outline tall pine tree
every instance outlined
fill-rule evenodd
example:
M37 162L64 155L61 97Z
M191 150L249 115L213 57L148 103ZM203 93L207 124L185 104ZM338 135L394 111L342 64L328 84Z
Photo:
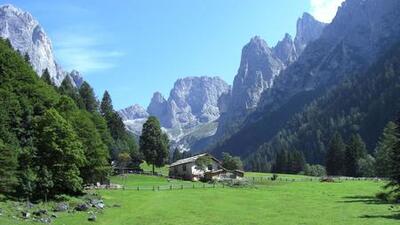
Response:
M356 134L353 134L351 138L349 143L346 147L345 156L345 165L344 163L345 171L345 175L353 177L360 176L359 160L366 157L367 153L365 144L362 139L360 135Z
M387 187L392 187L394 192L399 193L400 193L400 138L399 140L400 134L400 116L396 122L396 135L397 139L394 145L389 154L390 161L389 162L389 174L390 182Z
M47 68L43 71L43 73L41 77L42 80L49 85L54 86L54 84L51 77L49 72Z
M335 132L335 133L331 140L329 144L328 151L326 155L326 166L327 174L330 175L342 175L344 171L344 152L346 147L344 143L343 142L341 135L337 132Z
M389 122L384 129L383 133L378 143L376 151L376 162L375 164L377 176L382 177L389 177L390 175L390 164L391 166L390 152L394 149L399 137L398 137L396 133L397 125L393 122Z
M82 99L83 104L86 110L92 113L97 112L98 110L98 103L93 89L86 81L84 82L83 82L79 89L79 93Z

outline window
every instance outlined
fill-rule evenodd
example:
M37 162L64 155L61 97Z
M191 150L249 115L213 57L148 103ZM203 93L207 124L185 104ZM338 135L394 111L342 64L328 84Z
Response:
M208 166L208 170L212 171L213 167L211 164L209 165Z
M182 170L185 171L186 171L186 164L182 165Z

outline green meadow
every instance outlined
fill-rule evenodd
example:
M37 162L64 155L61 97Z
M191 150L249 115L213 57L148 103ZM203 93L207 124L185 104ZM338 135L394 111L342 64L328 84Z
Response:
M125 179L119 176L112 177L112 182L134 187L148 187L148 189L102 190L95 191L105 200L106 209L97 214L97 220L93 222L88 221L88 212L58 213L56 219L51 223L58 225L83 225L87 224L122 225L185 225L189 224L198 225L232 225L236 224L251 225L265 224L278 225L318 225L340 224L347 225L373 225L398 224L400 220L398 208L375 200L374 195L380 191L384 183L380 181L344 181L332 183L324 183L317 181L297 181L293 182L279 181L264 181L248 187L236 188L218 186L214 188L210 186L202 188L202 183L172 180L161 177L143 175L126 175ZM3 210L3 214L0 218L0 224L32 224L32 221L17 220L13 218L12 202L0 202L0 206ZM183 189L178 188L156 191L151 190L155 186L170 186L178 187L184 185ZM121 207L112 207L116 204ZM191 188L194 183L195 188ZM296 176L290 175L291 178Z

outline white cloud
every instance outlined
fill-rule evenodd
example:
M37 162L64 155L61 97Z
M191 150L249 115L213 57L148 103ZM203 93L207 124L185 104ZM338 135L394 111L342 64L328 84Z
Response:
M64 69L69 70L75 69L83 73L89 73L101 70L105 70L113 68L117 66L118 60L121 57L125 55L123 52L111 49L106 46L106 41L101 39L102 35L97 32L90 32L90 34L81 34L70 29L66 29L64 30L53 34L53 42L55 50L55 54L61 65ZM93 33L97 34L96 36L92 35Z
M338 8L344 0L310 0L311 9L311 13L316 19L321 21L324 22L330 23L335 16Z

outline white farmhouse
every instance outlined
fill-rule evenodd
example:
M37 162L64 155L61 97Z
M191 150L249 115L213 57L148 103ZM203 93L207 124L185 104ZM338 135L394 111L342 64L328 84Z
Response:
M243 171L236 170L234 171L229 171L222 167L222 163L217 159L211 155L207 153L196 155L191 157L179 160L173 163L169 167L169 176L173 178L178 178L197 181L205 177L207 180L216 179L227 175L232 178L243 177ZM199 169L196 164L196 160L200 158L207 156L211 158L211 162L205 170Z

